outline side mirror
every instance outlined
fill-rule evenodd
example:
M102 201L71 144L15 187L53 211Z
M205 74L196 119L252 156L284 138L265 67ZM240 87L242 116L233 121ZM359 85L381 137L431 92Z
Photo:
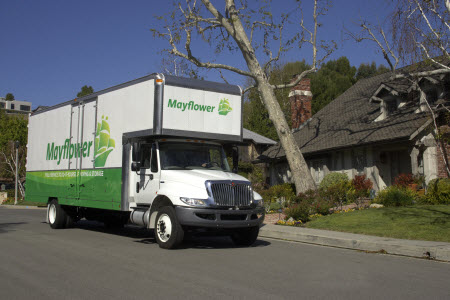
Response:
M135 142L135 143L132 144L132 161L135 162L139 162L141 161L140 152L140 143Z
M232 152L233 169L232 170L233 173L238 173L238 169L239 155L238 149L237 147L233 147Z
M131 170L134 171L139 171L141 166L141 163L138 161L133 161L131 165Z

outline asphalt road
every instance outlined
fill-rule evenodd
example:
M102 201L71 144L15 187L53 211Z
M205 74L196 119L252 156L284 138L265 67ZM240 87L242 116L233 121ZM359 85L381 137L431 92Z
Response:
M45 210L8 209L0 208L0 299L122 299L215 298L292 299L296 298L389 299L450 299L450 264L440 262L325 247L260 238L252 248L236 248L227 237L195 237L185 243L182 249L168 251L159 248L151 234L142 229L128 227L117 233L107 232L100 223L81 221L74 229L52 230L44 221Z

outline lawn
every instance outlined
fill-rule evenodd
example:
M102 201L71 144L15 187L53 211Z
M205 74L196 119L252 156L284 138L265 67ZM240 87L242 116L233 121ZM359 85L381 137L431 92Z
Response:
M374 208L338 214L334 214L318 218L306 224L308 228L324 229L338 231L405 239L437 241L450 242L450 205L417 205L406 207L387 207L376 209Z

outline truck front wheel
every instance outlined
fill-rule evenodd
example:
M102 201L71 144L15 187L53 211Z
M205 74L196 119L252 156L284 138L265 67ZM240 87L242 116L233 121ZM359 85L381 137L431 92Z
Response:
M183 240L184 236L184 232L182 227L178 222L174 208L169 206L161 207L157 215L155 227L155 237L160 247L166 249L172 249L177 247Z
M259 232L259 227L257 226L255 227L240 229L235 232L231 233L231 238L235 245L240 246L246 246L246 247L250 246L256 242Z
M52 229L61 229L66 227L66 223L68 223L68 217L66 213L62 207L61 207L56 199L53 199L48 205L48 221Z

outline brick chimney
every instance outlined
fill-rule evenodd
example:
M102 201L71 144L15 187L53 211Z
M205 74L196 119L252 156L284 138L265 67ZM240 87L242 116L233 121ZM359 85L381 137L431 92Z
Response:
M300 127L306 121L311 118L311 109L312 95L310 85L310 78L303 78L297 85L292 88L289 94L289 98L291 106L291 111L292 129L296 129ZM294 78L291 82L296 79Z

